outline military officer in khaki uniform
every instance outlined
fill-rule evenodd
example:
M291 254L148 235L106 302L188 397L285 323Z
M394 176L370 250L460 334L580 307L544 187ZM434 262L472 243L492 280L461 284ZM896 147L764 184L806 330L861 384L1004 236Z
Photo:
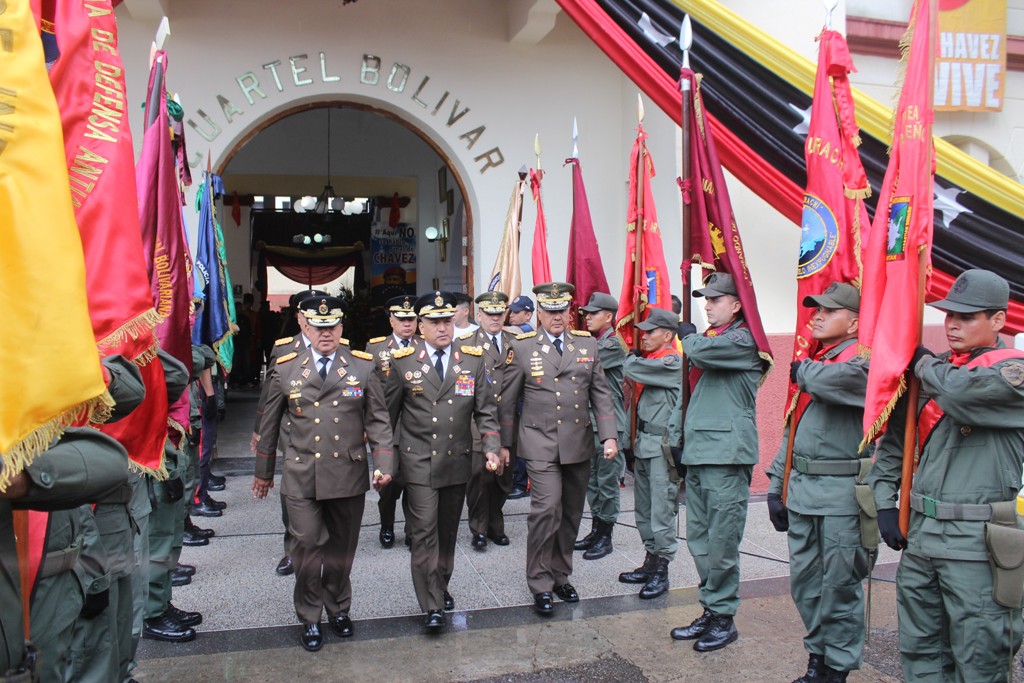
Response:
M291 423L290 440L285 449L281 486L293 540L290 548L296 575L294 600L297 616L305 626L300 642L309 651L319 650L323 643L319 622L325 608L331 628L340 637L352 636L353 626L348 614L351 601L350 574L357 545L369 477L364 434L371 447L376 469L373 476L375 488L389 483L393 466L392 435L381 385L369 355L341 345L342 301L331 296L306 299L299 305L308 323L311 347L300 354L295 352L279 357L262 422L252 493L262 499L273 485L279 432L286 414Z
M278 358L289 353L301 353L310 345L306 318L299 309L300 303L306 298L327 296L327 292L311 289L294 293L289 300L289 307L294 310L300 332L298 335L277 339L272 350L262 386L256 412L254 428L249 449L256 454L259 437L260 426ZM289 550L291 538L288 528L287 511L282 498L281 502L282 520L285 530L283 541L284 553L275 570L278 575L285 576L292 574L294 570ZM278 447L283 451L287 444L290 421L286 419L282 426Z
M392 329L392 335L370 339L366 347L366 352L373 356L382 382L385 386L389 372L391 355L394 351L410 346L418 348L422 341L416 336L417 318L414 308L415 296L403 295L387 300L388 319ZM392 547L395 539L394 528L396 505L404 490L404 485L400 470L395 473L392 483L381 490L378 505L381 523L379 534L379 542L384 549ZM406 545L409 545L409 534L406 528Z
M486 469L479 437L474 434L474 449L473 468L467 491L468 516L473 548L481 551L486 549L489 539L498 546L505 546L510 543L504 528L503 508L511 487L514 464L512 457L500 476ZM478 305L477 321L481 327L474 332L459 339L483 349L483 357L490 377L490 390L494 393L496 401L500 391L502 373L513 336L502 329L509 299L503 292L491 291L480 295L474 300Z
M469 423L476 421L490 470L500 475L503 469L498 457L499 440L494 393L489 388L482 348L451 343L456 300L450 292L434 292L419 298L415 305L424 342L420 348L409 347L392 353L386 395L399 453L400 466L406 486L408 525L412 539L411 569L414 588L429 631L439 631L445 624L444 610L454 609L454 600L447 590L453 571L457 534L473 457L473 441Z
M595 427L588 413L593 408L598 436L603 443L605 457L612 460L618 453L616 420L611 395L598 355L598 343L588 332L567 331L568 310L575 287L564 283L548 283L536 286L540 331L517 335L503 375L499 417L502 433L502 459L508 459L508 448L518 441L518 456L524 459L532 485L532 500L528 523L526 582L534 596L536 610L543 615L554 612L552 590L565 602L577 602L580 596L570 582L573 548L581 519L589 479ZM515 407L521 396L523 403L518 429L514 429Z

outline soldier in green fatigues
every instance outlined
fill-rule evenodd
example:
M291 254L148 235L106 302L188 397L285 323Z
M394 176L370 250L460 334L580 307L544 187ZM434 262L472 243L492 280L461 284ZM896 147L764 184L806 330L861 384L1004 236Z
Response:
M861 584L870 569L868 550L862 546L859 508L853 486L865 477L871 465L871 458L858 458L858 447L863 435L862 424L868 365L856 348L860 295L853 285L833 282L822 294L804 298L803 306L817 309L811 318L812 336L821 346L813 358L792 362L790 377L802 393L795 407L797 426L793 443L791 471L785 503L782 496L789 428L785 429L779 451L767 472L770 479L768 502L770 518L777 531L788 531L791 594L807 631L803 644L809 654L807 672L793 683L838 683L846 680L849 671L860 668L864 638L864 597Z
M644 584L639 593L640 599L652 599L662 595L669 589L668 566L676 554L679 477L674 461L666 457L666 447L679 449L681 434L670 429L682 389L682 359L674 344L678 325L678 315L662 309L653 309L646 320L637 324L636 328L644 332L642 342L644 357L631 355L625 359L624 376L636 383L637 409L637 425L635 449L635 520L646 551L644 564L633 571L620 574L619 582Z
M414 308L415 296L404 295L390 298L386 303L389 323L392 329L391 335L369 339L365 351L373 356L382 385L386 385L389 372L391 355L394 351L411 346L418 347L421 341L416 335L417 316ZM402 497L405 512L404 484L400 469L396 469L392 482L379 491L378 506L381 527L378 536L381 546L386 549L393 547L395 539L394 526L397 501ZM406 521L405 539L407 547L411 542L407 522Z
M67 429L59 441L39 455L0 492L0 613L3 623L0 633L0 675L6 680L27 682L35 679L37 662L29 661L35 652L44 664L49 653L39 652L25 640L20 589L20 578L13 521L13 510L38 510L42 511L69 510L108 496L124 483L128 473L126 452L115 440L92 429Z
M753 465L759 461L756 416L756 394L765 368L755 342L742 317L742 308L732 276L717 272L709 276L703 289L693 291L693 297L707 297L705 308L710 327L703 335L697 335L692 324L680 323L683 349L691 365L691 397L685 419L683 462L687 467L687 544L700 578L700 600L704 613L686 627L675 628L670 635L677 640L695 640L694 649L702 653L723 648L739 637L733 621L739 602L739 547L744 531Z
M623 469L627 448L623 448L615 458L609 460L604 457L603 447L595 435L594 451L587 493L587 500L592 516L592 529L587 535L575 542L573 550L584 550L583 559L588 560L601 559L613 551L612 534L620 510L620 496L619 477ZM627 444L628 423L624 404L622 367L625 356L625 350L621 341L616 335L613 324L619 303L608 293L594 292L586 305L579 309L584 312L587 330L596 338L598 345L598 358L604 370L607 383L611 391L617 426L619 443ZM596 420L591 409L591 423Z
M881 536L890 548L904 550L897 574L897 607L903 672L906 681L1007 681L1021 640L1021 576L1006 577L1017 589L1012 606L997 603L985 536L1008 522L1014 527L1014 504L1024 460L1024 353L1006 347L998 335L1005 323L1009 294L1008 282L986 270L967 270L956 279L947 297L931 305L946 312L945 329L951 351L937 356L920 346L909 365L921 382L918 429L919 458L911 489L909 534L905 538L899 529L896 501L900 485L906 401L901 399L879 444L871 475Z

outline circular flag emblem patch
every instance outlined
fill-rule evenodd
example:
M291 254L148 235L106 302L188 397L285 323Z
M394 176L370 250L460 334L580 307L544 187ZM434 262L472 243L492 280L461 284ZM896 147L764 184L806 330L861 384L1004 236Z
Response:
M822 270L831 260L839 247L839 234L836 220L830 208L819 197L805 193L802 216L802 228L797 273L798 278L809 277Z

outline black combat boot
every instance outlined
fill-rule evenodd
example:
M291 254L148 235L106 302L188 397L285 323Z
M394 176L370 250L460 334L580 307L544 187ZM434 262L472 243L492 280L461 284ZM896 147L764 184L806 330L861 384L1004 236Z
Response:
M649 580L651 575L654 571L657 557L649 552L647 552L642 566L639 567L630 572L626 572L620 573L618 580L623 583L644 584Z
M598 526L599 522L596 517L592 519L592 527L590 532L582 538L578 540L574 543L574 550L578 551L582 550L586 550L590 548L598 534Z
M824 683L846 683L849 671L839 671L825 665L823 666L824 674L820 680Z
M594 539L591 546L583 553L583 559L588 560L593 560L600 559L607 556L613 552L613 546L611 537L614 524L605 522L598 520L597 525L597 535Z
M639 599L651 599L656 598L666 593L669 588L669 580L668 575L669 559L662 557L657 557L654 571L639 593Z
M709 652L721 649L738 639L738 633L732 616L720 615L715 614L706 631L694 645L694 650L701 652Z
M673 628L670 634L673 639L678 640L694 640L700 638L708 628L715 615L705 608L702 615L692 621L689 626Z
M807 672L799 678L793 681L793 683L824 683L824 674L825 664L823 655L811 653L808 658Z

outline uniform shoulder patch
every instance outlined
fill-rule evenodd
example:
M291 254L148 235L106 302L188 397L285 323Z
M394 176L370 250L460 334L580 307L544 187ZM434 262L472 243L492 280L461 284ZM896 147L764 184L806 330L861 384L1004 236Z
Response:
M294 341L294 337L288 336L290 337L286 337L277 339L274 343L275 346L280 346L288 344Z
M368 340L368 344L374 344L382 342L386 340L388 338L385 336L378 336L380 337L375 337Z
M347 346L349 346L349 340L346 338L342 337L340 340L340 344Z
M1010 361L1000 367L1000 375L1011 385L1016 387L1024 384L1024 363L1017 361Z
M570 334L574 336L585 337L590 337L592 336L589 331L579 330L570 330Z
M390 356L394 359L400 359L415 353L416 349L412 346L408 346L394 351Z
M537 335L537 331L536 330L527 332L516 335L516 339L519 340L531 338Z
M473 346L463 345L461 347L461 351L469 355L476 356L482 356L483 351L481 346Z
M292 352L278 358L276 362L277 364L281 364L289 361L297 357L299 353Z
M664 356L662 360L665 366L669 367L673 367L681 364L682 359L680 355L675 353Z
M371 361L375 358L370 354L363 351L353 350L350 352L353 357L359 358L365 360L369 360Z
M505 362L506 366L512 363L514 359L514 350L511 348L509 348L507 354Z

